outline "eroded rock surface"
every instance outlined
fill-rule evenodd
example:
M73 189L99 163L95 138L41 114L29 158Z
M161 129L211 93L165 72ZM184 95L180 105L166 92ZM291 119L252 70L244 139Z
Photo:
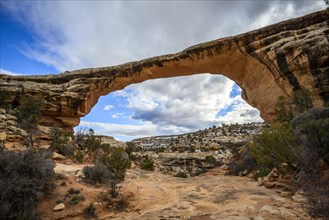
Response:
M0 75L0 88L11 92L11 102L14 107L20 105L21 100L24 95L36 97L42 100L42 114L41 125L50 126L54 125L71 128L79 124L80 118L86 115L97 102L100 96L106 95L111 92L122 89L130 84L142 82L151 79L190 75L202 73L222 74L235 81L243 90L243 98L251 105L259 109L263 118L270 123L275 118L274 107L278 97L282 95L287 97L291 96L293 90L304 89L309 89L314 106L320 107L329 102L329 14L324 11L320 11L306 16L286 21L240 35L220 39L196 45L178 53L165 55L111 67L93 68L66 72L56 75L32 76L18 76Z

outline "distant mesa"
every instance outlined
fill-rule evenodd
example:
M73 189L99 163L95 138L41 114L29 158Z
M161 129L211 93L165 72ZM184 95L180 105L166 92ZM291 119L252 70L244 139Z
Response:
M99 97L124 88L130 84L142 82L146 80L171 77L192 75L202 73L222 74L235 81L243 90L243 98L251 105L260 110L261 116L266 122L272 122L275 118L274 107L279 96L291 97L292 91L302 89L307 89L311 91L312 102L315 107L321 107L329 103L329 14L324 11L320 11L298 18L289 20L236 36L223 38L190 47L180 52L146 59L115 66L68 71L57 75L31 76L20 76L0 75L0 88L11 92L11 102L14 107L20 105L22 96L27 95L42 99L42 112L41 125L50 126L54 125L69 128L79 125L81 117L86 115L98 101Z

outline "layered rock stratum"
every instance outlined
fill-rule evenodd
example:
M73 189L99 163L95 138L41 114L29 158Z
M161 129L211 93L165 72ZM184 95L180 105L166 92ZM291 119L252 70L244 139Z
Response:
M180 52L146 59L115 66L68 71L55 75L29 76L20 76L0 75L0 88L11 93L10 101L13 107L18 107L25 96L32 96L42 100L42 116L40 124L47 126L57 126L71 128L79 124L80 118L88 114L99 98L116 90L120 90L133 83L139 83L151 79L190 75L202 73L222 74L235 81L243 89L243 98L252 106L256 107L265 121L272 122L275 118L274 108L279 96L291 97L294 90L307 89L311 91L312 102L315 107L321 107L329 103L329 14L324 11L320 11L302 17L289 20L243 34L219 39L192 46Z

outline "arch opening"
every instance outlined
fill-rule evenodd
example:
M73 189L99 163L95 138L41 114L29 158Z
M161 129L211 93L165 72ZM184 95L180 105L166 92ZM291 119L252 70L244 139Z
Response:
M85 127L92 128L97 134L102 135L113 136L117 139L125 141L141 137L163 135L172 135L192 132L216 125L236 123L262 122L258 109L252 107L242 99L241 94L242 90L235 82L224 76L219 74L197 74L197 75L148 80L144 82L130 85L123 89L111 93L100 98L98 102L92 109L90 113L81 119L81 122L77 128Z

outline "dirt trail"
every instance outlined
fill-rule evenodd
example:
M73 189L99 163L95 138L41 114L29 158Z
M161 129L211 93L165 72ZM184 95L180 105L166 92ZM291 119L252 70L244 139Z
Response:
M214 172L200 176L186 179L173 177L157 172L149 172L136 169L128 171L125 183L122 185L122 191L127 193L129 192L134 195L130 200L130 207L127 211L114 213L103 212L99 213L100 219L141 219L145 220L166 219L188 219L195 220L228 219L232 220L237 219L259 219L310 219L300 207L300 205L289 198L285 198L278 195L274 190L270 190L263 187L258 187L257 183L245 177L237 177L225 176L219 172Z

